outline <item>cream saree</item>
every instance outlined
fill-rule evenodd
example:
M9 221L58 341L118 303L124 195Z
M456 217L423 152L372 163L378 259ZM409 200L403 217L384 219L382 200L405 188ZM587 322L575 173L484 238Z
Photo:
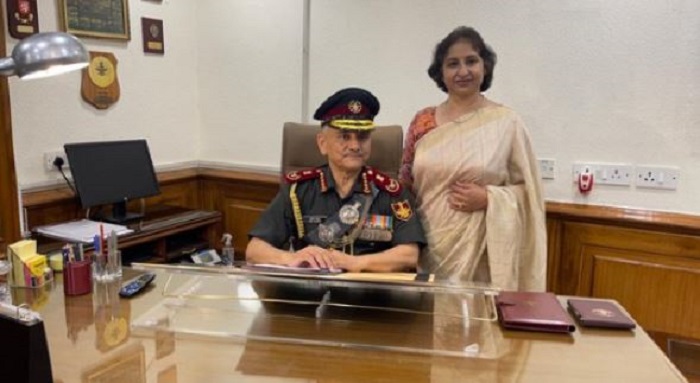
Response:
M546 280L546 237L544 205L536 161L524 123L514 111L502 106L489 106L462 116L455 121L438 126L423 136L416 144L413 166L413 186L417 195L418 211L427 234L428 244L421 258L421 269L435 273L437 277L455 281L484 281L502 289L528 291L544 291ZM487 187L488 205L487 210L470 213L455 211L447 204L449 185L459 180L470 181Z

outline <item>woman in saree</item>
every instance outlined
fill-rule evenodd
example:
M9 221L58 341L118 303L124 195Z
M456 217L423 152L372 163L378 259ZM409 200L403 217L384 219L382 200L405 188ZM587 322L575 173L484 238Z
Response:
M546 282L546 237L544 204L536 160L525 124L516 112L485 97L482 93L490 88L497 56L476 30L463 26L457 28L437 44L428 74L447 95L447 99L439 105L423 109L417 113L408 130L404 148L400 179L416 193L419 213L427 235L428 245L420 258L421 271L434 273L438 278L456 282L483 282L507 290L544 291Z

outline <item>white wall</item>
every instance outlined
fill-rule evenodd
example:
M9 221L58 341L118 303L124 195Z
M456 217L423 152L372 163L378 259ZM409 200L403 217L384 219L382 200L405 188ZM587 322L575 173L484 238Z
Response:
M677 211L700 214L700 167L695 166L700 156L700 25L700 2L683 0L654 1L550 0L527 1L429 0L311 0L310 28L309 111L302 111L303 0L228 0L168 1L161 2L131 1L132 41L127 44L87 39L88 48L113 52L119 57L122 100L104 113L95 110L80 99L78 74L34 82L11 81L13 127L19 180L22 187L53 180L56 176L42 171L42 152L61 148L66 141L148 136L156 165L196 160L271 169L278 168L282 123L309 114L332 92L344 86L363 86L376 93L383 105L377 122L407 125L417 109L441 102L445 97L425 74L434 45L456 25L475 26L499 54L493 87L486 95L519 111L529 126L538 156L557 159L556 180L544 182L547 199ZM576 161L668 165L681 167L681 180L677 191L658 191L621 187L598 187L586 198L578 194L570 181L571 165ZM143 15L165 19L166 56L147 56L142 53L139 18ZM40 0L41 30L56 30L55 2Z
M458 25L473 25L498 54L493 87L486 95L519 111L529 126L538 157L555 158L559 168L554 181L544 181L547 199L700 213L700 168L696 165L700 156L700 26L697 20L700 2L682 1L575 1L549 0L527 1L477 1L326 0L312 2L311 27L310 106L315 106L333 90L348 85L366 86L378 96L382 104L379 122L408 124L417 109L442 102L444 95L426 74L433 48L438 41ZM623 187L601 186L584 198L574 189L571 173L575 161L604 162L680 166L682 179L676 192Z
M282 125L284 121L300 121L302 100L302 54L303 0L242 0L232 1L210 0L198 0L199 16L197 20L200 38L197 50L201 119L201 148L200 159L208 163L228 163L254 168L279 169ZM201 12L204 8L214 12Z
M118 60L117 69L121 92L120 100L106 110L98 110L83 100L80 94L81 72L41 80L23 81L14 77L10 79L10 90L14 144L18 181L21 187L47 183L63 182L59 174L46 172L43 166L43 152L63 149L63 143L70 142L139 138L147 138L154 161L160 165L197 160L200 146L199 139L200 127L199 112L196 107L198 90L196 72L198 60L196 55L197 43L195 16L197 9L194 1L164 1L160 3L130 0L131 40L127 42L82 38L89 50L112 52ZM140 17L160 18L164 20L165 55L143 54ZM59 29L55 1L39 0L40 31L54 31ZM6 51L10 52L16 41L8 36Z

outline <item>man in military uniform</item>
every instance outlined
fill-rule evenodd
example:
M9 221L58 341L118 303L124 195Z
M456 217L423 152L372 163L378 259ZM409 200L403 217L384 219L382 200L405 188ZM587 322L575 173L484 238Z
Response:
M321 121L321 129L317 136L317 144L322 154L327 157L328 164L318 168L292 172L286 175L280 191L249 234L250 240L246 253L247 262L346 270L354 272L363 271L400 271L415 268L421 248L426 244L424 233L415 211L413 198L397 181L365 165L370 155L373 120L379 110L379 102L370 92L357 88L348 88L337 92L326 100L315 112L314 118Z

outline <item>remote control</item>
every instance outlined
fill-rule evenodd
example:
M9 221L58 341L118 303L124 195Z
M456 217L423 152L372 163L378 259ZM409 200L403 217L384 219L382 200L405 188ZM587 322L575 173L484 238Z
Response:
M146 286L152 282L155 277L155 273L146 273L135 278L125 283L121 289L120 288L119 295L122 297L129 298L141 292Z

